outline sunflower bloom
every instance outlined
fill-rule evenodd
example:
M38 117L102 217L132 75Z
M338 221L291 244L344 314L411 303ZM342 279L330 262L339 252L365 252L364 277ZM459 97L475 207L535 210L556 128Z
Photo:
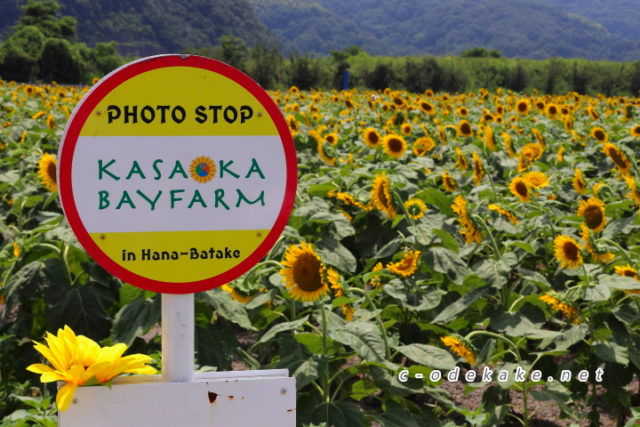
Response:
M634 126L630 129L630 133L632 137L636 138L640 138L640 124Z
M248 303L252 300L252 296L246 296L236 291L232 286L228 284L221 285L221 289L226 292L229 293L234 300L243 304L247 304Z
M507 218L512 224L517 225L519 221L518 220L515 216L514 214L507 210L502 208L496 204L489 204L488 207L490 210L494 211Z
M325 163L331 166L335 166L336 162L336 158L334 157L329 157L326 153L324 149L324 143L328 141L324 140L318 140L317 143L317 150L320 157Z
M501 132L502 141L508 154L511 158L515 157L516 154L513 148L511 136L506 132Z
M529 183L521 177L515 176L511 181L509 185L510 192L519 199L523 202L527 202L531 200L531 189Z
M342 286L340 282L340 277L338 272L334 268L330 267L327 270L327 281L329 286L333 291L336 298L340 297L344 295L344 291Z
M632 176L625 176L625 181L630 191L626 196L626 197L631 199L632 200L637 204L635 205L640 205L640 193L638 193L637 184L635 178Z
M56 175L57 165L56 158L50 154L44 153L41 158L39 162L38 171L38 175L40 176L42 184L43 184L52 192L57 192L57 179Z
M395 218L397 214L394 204L393 206L389 180L384 172L382 174L375 176L371 193L371 200L374 207L383 212L390 218Z
M467 209L467 201L462 195L458 195L451 206L451 208L458 216L458 220L462 228L460 232L464 238L466 243L471 243L473 242L482 243L482 236L469 217Z
M528 161L530 163L540 159L544 151L544 145L537 143L528 143L522 147L521 152ZM536 130L538 129L533 129Z
M327 294L329 290L325 277L325 272L326 268L312 246L305 242L301 242L299 246L294 245L289 246L285 252L282 263L285 268L281 269L279 273L285 280L286 287L292 298L303 302L314 301Z
M584 195L586 192L586 183L584 177L584 176L581 170L576 168L575 170L574 168L574 176L572 180L572 185L575 190L580 194Z
M395 274L404 277L408 277L414 274L417 268L418 261L421 253L422 252L413 250L403 254L403 259L395 263L388 263L386 268Z
M457 355L463 358L468 362L475 365L476 358L474 352L466 345L462 341L457 338L450 336L441 337L441 342Z
M345 320L349 322L353 320L353 316L355 312L355 311L351 305L347 304L346 304L344 305L343 305L341 310L344 316L345 316Z
M477 153L477 152L474 151L472 155L472 159L474 167L473 170L474 175L473 176L474 181L475 185L479 185L481 183L485 173L484 170L482 162Z
M584 242L585 248L592 257L594 261L604 264L611 262L615 257L615 255L609 251L600 251L592 240L592 234L590 228L584 223L580 223L581 233L581 238Z
M617 147L610 143L605 143L603 150L608 157L615 163L619 170L623 175L628 175L631 164L625 154Z
M30 365L27 370L41 375L40 381L44 382L65 381L65 385L59 389L56 398L56 403L60 411L65 411L71 402L77 386L107 383L116 376L124 373L147 374L155 374L156 370L146 364L152 361L151 357L140 354L135 354L122 357L127 348L125 344L117 344L113 346L101 347L94 341L82 335L76 335L72 329L65 325L64 329L59 329L57 335L47 333L45 340L47 345L34 341L34 348L46 358L53 367L38 363Z
M459 147L455 147L455 151L457 155L457 163L458 167L462 170L466 170L469 168L469 164L466 158Z
M424 156L427 152L431 151L435 146L435 142L430 136L424 136L417 139L414 143L412 147L413 154L419 157Z
M529 112L531 108L531 103L528 99L524 98L526 99L519 99L516 103L516 104L515 108L517 113L524 116L524 115L528 115Z
M441 176L443 185L447 191L452 192L456 190L457 186L451 175L448 174L448 172L444 172Z
M552 307L554 310L562 312L564 316L571 320L576 324L579 323L579 318L577 309L570 305L563 302L557 298L548 294L546 294L539 297L544 303Z
M572 238L565 235L557 235L553 242L554 248L554 254L556 258L560 263L562 268L577 268L581 265L583 261L581 253L580 254L581 246Z
M485 145L490 151L494 151L496 147L495 137L492 126L485 126L484 131L483 140Z
M547 176L543 172L537 171L531 171L523 174L521 178L525 180L527 184L534 188L538 189L549 185L549 180Z
M366 128L363 135L364 137L364 141L366 145L372 148L377 148L379 145L381 138L377 130L371 127L367 127L369 128Z
M405 208L408 215L409 216L414 219L418 219L424 216L424 212L427 210L427 206L422 200L415 198L411 198L404 203Z
M50 113L47 117L46 121L48 129L55 129L56 125L55 124L55 119L53 115L53 114Z
M395 134L391 134L384 137L382 141L383 148L386 154L395 159L402 157L407 148L407 143L403 137Z
M604 143L608 142L608 135L606 131L601 127L593 127L590 132L590 136L597 140L600 143Z
M593 197L587 200L581 200L577 214L583 217L588 228L592 230L595 233L603 230L606 224L605 207L604 203L597 198Z
M473 129L470 123L466 120L461 120L458 124L456 128L458 136L467 137L472 137L473 135Z

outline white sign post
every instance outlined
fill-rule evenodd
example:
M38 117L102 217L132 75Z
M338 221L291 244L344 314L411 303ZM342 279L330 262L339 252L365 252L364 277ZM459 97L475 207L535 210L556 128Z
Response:
M59 416L60 426L193 426L230 425L295 426L295 380L284 370L194 373L194 294L226 284L246 272L268 253L285 227L295 200L297 169L294 144L285 119L267 93L245 74L221 62L193 55L162 55L134 61L114 71L92 87L75 109L65 129L58 156L58 187L63 209L71 227L85 249L103 268L127 283L162 294L162 376L115 378L113 387L79 387L70 408Z

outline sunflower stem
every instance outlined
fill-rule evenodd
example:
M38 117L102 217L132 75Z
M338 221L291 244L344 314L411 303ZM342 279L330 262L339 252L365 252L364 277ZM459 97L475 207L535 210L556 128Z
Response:
M329 424L329 404L330 400L329 385L329 365L327 353L328 353L327 332L327 319L325 310L326 308L324 304L317 302L317 306L321 312L322 332L322 342L323 362L322 385L322 400L325 405L325 420L328 426Z
M493 247L495 259L497 260L501 257L501 252L497 243L491 231L482 218L480 217L476 214L472 214L472 216L478 223L482 224L483 227L487 233L489 237Z
M381 331L384 344L385 348L385 353L387 360L391 361L391 353L389 344L387 338L386 329L378 312L375 317L377 324ZM364 296L368 304L372 307L375 313L376 306L371 298L367 292L359 288L353 287L349 287L350 291L353 291L360 294Z

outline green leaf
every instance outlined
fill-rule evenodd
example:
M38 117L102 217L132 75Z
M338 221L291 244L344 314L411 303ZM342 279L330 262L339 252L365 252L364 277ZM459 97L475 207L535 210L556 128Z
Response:
M560 335L558 332L540 329L541 323L534 323L526 317L520 313L503 312L491 317L490 326L494 329L510 336L519 337L542 338L550 338Z
M440 212L446 216L453 216L455 215L450 206L452 203L448 196L439 190L433 187L429 187L415 195L427 203L437 207Z
M388 398L385 402L386 409L382 414L377 417L378 421L381 422L383 427L419 427L419 425L411 412L409 412L398 403Z
M393 348L415 362L427 367L442 370L450 370L455 368L456 362L449 352L441 348L425 344L413 343L413 344L397 346Z
M386 356L385 347L383 339L379 329L374 324L355 321L346 324L345 327L335 330L329 332L329 336L334 340L350 347L354 349L364 360L381 362L385 360Z
M251 321L244 305L234 300L229 293L228 293L219 288L203 292L197 294L198 298L202 298L215 309L218 314L243 328L254 331L256 330Z
M297 341L305 346L311 352L317 354L321 354L323 351L322 337L314 333L298 333L294 335L294 336Z
M160 297L154 299L150 298L139 298L122 307L115 316L114 321L112 335L116 342L122 342L129 346L132 344L136 336L144 334L148 329L160 321L161 316Z
M564 350L581 341L586 335L589 329L587 324L581 324L579 325L571 325L568 329L564 331L553 341L555 344L555 349L560 350Z
M613 362L618 363L623 365L627 365L629 361L629 352L628 348L619 345L612 341L607 342L602 342L596 343L591 345L591 348L598 357L602 360L608 362Z
M319 255L324 262L336 267L341 270L352 273L356 271L357 262L352 253L344 246L336 240L330 237L326 237L317 243L316 248Z
M478 299L487 293L487 288L478 288L471 291L462 296L461 298L448 306L435 317L432 322L439 324L445 324L453 320L462 312L474 303Z
M231 370L231 362L235 359L237 352L238 344L232 329L223 323L218 323L214 324L209 324L205 327L195 325L195 340L196 360L198 364L202 365L215 366L219 370Z
M301 364L297 368L291 375L296 378L296 386L298 390L299 390L319 377L319 373L320 363L325 356L318 354L314 354L312 357L308 358Z
M426 264L435 271L444 274L456 284L462 284L465 276L471 272L467 266L457 253L442 247L430 247L424 251L422 257Z
M257 344L264 343L270 340L274 337L279 333L286 331L297 330L307 321L309 316L307 315L302 318L295 321L287 322L280 323L275 325L260 338L256 343Z
M435 228L431 230L435 235L439 237L442 243L443 247L457 253L459 252L459 248L456 240L450 233L443 229Z

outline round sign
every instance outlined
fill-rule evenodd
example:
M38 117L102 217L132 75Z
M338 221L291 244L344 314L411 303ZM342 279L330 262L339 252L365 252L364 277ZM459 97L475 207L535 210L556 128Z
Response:
M152 291L168 293L192 293L214 288L235 279L255 265L273 246L286 224L295 199L297 172L295 148L286 122L277 106L260 86L237 69L211 59L189 55L161 55L132 62L114 71L92 87L75 109L65 129L58 156L59 192L64 212L74 232L85 249L102 267L127 283Z

